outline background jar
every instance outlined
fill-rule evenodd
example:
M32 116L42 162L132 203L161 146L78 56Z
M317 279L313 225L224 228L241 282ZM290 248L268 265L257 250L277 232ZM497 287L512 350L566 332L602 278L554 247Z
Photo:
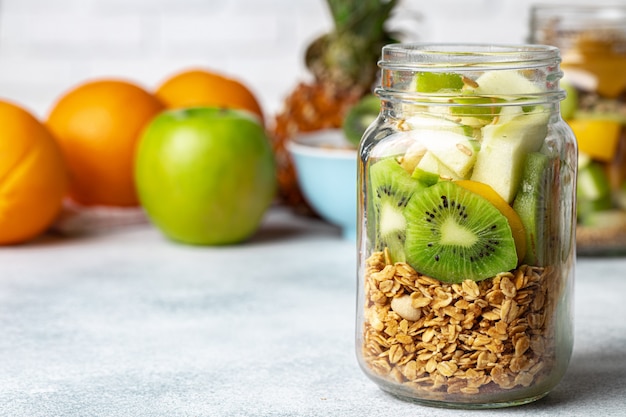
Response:
M576 145L571 131L559 115L559 101L565 96L559 88L559 49L550 46L525 46L398 44L383 47L381 87L376 90L381 100L381 114L365 133L361 144L359 162L357 335L356 340L357 357L363 372L384 390L397 396L429 405L460 408L490 408L522 404L543 397L561 380L572 352L572 296L574 268Z
M626 13L626 5L593 6L539 5L532 7L530 25L530 41L534 43L555 45L561 49L564 78L562 85L568 90L568 96L562 105L563 116L573 129L579 144L578 213L577 246L579 255L595 255L626 254Z

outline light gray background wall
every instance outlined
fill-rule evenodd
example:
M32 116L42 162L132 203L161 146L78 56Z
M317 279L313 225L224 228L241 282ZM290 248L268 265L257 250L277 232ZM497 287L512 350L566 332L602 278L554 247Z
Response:
M150 89L174 71L190 65L202 65L242 79L254 90L269 116L278 111L282 99L295 84L306 76L303 63L304 49L308 42L332 25L324 0L0 0L0 97L14 101L44 118L55 99L67 89L86 79L102 76L124 77L135 81ZM431 41L506 42L520 43L526 41L530 5L537 3L564 3L558 0L402 0L395 25L409 33L409 40ZM569 0L570 4L590 1Z

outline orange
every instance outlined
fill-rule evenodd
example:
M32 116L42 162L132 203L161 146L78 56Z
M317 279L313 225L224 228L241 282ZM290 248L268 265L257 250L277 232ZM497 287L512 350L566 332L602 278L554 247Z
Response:
M156 90L155 95L164 102L168 108L184 108L202 106L221 107L247 110L257 115L263 123L264 119L262 110L256 98L249 88L240 81L218 73L202 69L188 69L175 74L163 82Z
M467 180L459 180L454 182L462 187L483 197L493 204L508 220L514 240L519 261L525 258L526 250L526 235L524 226L518 214L492 187L487 184L475 181Z
M0 100L0 245L21 243L37 236L47 229L59 214L67 187L67 172L60 149L50 133L43 124L27 111L11 103Z
M145 125L164 109L164 104L152 94L135 84L120 80L103 79L89 81L74 88L61 97L52 108L47 121L47 125L57 140L61 147L70 171L70 185L69 196L77 203L88 206L138 206L138 200L133 177L136 144Z

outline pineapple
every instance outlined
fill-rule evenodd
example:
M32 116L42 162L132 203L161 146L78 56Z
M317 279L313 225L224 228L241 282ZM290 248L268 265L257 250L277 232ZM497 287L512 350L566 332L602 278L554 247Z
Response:
M340 128L347 110L372 89L377 78L378 71L377 64L382 46L395 42L392 33L388 32L385 26L398 0L326 0L334 21L334 29L318 38L309 45L305 54L305 63L312 76L312 82L300 82L285 100L282 110L276 115L271 133L278 167L279 197L282 203L304 212L312 212L303 198L298 187L291 159L285 148L286 142L300 132L307 132L330 128Z

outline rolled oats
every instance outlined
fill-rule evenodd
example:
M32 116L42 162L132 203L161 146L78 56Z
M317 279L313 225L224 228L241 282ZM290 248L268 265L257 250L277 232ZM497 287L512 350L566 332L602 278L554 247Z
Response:
M376 252L367 260L365 276L365 301L363 355L366 365L376 374L433 398L444 393L459 395L472 395L520 386L527 387L546 376L554 357L554 332L547 319L554 308L553 292L556 279L553 271L548 268L522 266L515 270L478 282L466 280L458 284L446 284L427 276L419 274L405 262L392 264L387 252Z

